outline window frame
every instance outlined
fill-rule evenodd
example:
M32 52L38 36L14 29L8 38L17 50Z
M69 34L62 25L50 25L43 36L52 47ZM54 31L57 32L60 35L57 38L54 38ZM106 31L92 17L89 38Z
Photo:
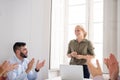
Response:
M87 38L94 43L96 42L93 42L93 37L94 39L93 33L94 35L93 31L94 33L93 28L94 28L93 25L95 22L94 23L92 17L93 19L93 8L94 0L86 0L86 30L88 34ZM67 27L65 27L69 25L68 20L68 14L69 10L68 12L69 8L68 10L69 6L68 2L69 3L68 1L70 0L65 0L64 5L65 6L64 13L65 11L64 15L65 19L66 19L64 23L64 27L65 25L64 30L66 33L64 35L64 44L65 48L63 49L65 53L64 54L66 53L67 55L67 49L66 51L68 44L68 39L66 38L68 35L68 30L67 32L68 28ZM49 69L51 69L51 47L52 49L51 44L50 42L50 59L49 64L50 62ZM64 58L68 56L64 55L63 58L64 56L63 61L66 65L68 61L65 61L68 59ZM103 41L102 43L98 43L98 44L102 44L103 46ZM51 14L51 19L52 17L52 12ZM51 23L51 27L52 29L52 25ZM51 34L52 36L52 32L51 30ZM51 22L52 24L52 21Z

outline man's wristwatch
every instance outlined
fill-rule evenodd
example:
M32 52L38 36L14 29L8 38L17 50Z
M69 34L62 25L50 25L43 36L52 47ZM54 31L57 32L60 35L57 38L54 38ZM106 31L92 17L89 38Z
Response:
M35 68L35 71L38 72L39 72L39 70Z

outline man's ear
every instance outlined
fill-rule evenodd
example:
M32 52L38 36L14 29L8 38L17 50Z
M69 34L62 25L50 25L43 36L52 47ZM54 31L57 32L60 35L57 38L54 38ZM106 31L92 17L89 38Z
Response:
M18 50L16 50L15 53L18 54L21 52Z

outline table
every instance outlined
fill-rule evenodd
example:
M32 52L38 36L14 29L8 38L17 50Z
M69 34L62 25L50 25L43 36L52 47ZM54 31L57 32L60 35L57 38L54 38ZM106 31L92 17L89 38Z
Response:
M45 79L48 80L62 80L60 76L58 77L57 77L50 79ZM85 80L93 80L91 79L82 79Z

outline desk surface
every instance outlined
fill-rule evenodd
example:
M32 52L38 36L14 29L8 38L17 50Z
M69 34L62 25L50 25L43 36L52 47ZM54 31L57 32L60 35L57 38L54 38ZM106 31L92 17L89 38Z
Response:
M61 77L57 77L50 79L45 79L48 80L62 80ZM83 79L86 80L93 80L91 79Z

